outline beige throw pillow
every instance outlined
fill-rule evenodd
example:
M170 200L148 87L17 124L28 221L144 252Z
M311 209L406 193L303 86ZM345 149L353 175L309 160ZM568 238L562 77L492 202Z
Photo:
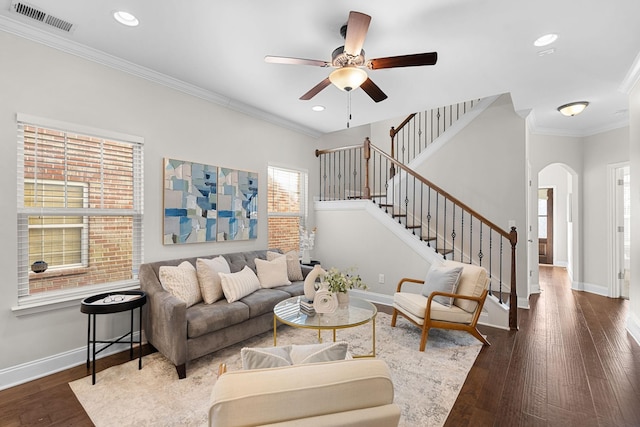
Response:
M203 299L206 304L210 304L224 297L220 277L218 273L230 273L230 268L226 258L219 256L212 259L205 259L197 258L196 265L197 275Z
M240 299L260 289L260 283L258 278L251 268L246 265L241 271L234 273L219 273L221 280L222 289L226 299L230 303Z
M256 267L258 279L262 288L269 288L286 285L290 285L291 283L288 278L287 267L287 261L285 257L281 256L271 261L267 261L256 257L254 260Z
M304 279L301 268L297 251L290 251L284 254L276 253L278 252L268 251L267 254L267 260L271 261L278 257L286 257L287 263L287 273L289 281L303 281Z
M186 303L187 308L201 301L202 297L195 267L189 261L184 261L178 266L160 266L159 271L159 278L163 287L173 295Z

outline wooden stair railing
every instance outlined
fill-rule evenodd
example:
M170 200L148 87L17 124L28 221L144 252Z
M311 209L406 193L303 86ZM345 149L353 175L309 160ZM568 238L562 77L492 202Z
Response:
M366 138L363 144L315 151L320 161L320 200L338 200L361 199L371 200L414 235L445 258L477 264L486 268L491 279L489 293L497 298L500 303L504 303L505 290L508 286L509 326L513 331L517 329L516 248L517 240L516 228L506 231L458 199L375 146Z

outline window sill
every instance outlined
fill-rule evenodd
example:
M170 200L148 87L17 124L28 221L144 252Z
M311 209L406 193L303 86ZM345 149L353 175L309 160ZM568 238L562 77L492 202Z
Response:
M89 286L56 292L49 292L45 294L38 294L19 298L18 304L10 309L17 317L62 309L70 307L78 307L79 310L80 303L84 298L101 293L114 291L132 290L139 289L139 280L132 280L115 284Z
M80 266L81 267L77 267L54 269L50 269L46 271L41 273L29 272L29 280L42 279L48 279L56 277L60 277L78 275L85 274L89 272L89 268Z

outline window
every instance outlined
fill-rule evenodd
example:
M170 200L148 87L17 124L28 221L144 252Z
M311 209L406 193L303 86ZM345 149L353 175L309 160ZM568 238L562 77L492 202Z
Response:
M297 170L268 166L268 248L280 248L284 251L299 250L299 232L300 226L305 226L307 214L306 196L307 192L307 173Z
M137 285L137 271L142 258L142 140L139 138L20 115L18 119L18 288L19 305L26 304L35 298L87 293L87 287L92 286L90 291L120 289Z

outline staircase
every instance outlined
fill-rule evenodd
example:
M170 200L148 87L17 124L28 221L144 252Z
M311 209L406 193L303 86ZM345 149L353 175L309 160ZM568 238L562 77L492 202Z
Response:
M404 230L417 238L441 257L482 266L486 268L491 279L489 293L496 304L503 306L509 311L509 329L517 329L517 307L515 257L517 234L515 227L508 231L504 230L443 189L416 173L408 164L435 142L436 138L422 138L425 133L421 124L414 122L422 117L438 117L438 113L411 114L398 128L391 128L391 153L402 153L400 160L373 144L366 138L363 144L327 150L316 150L316 155L320 160L321 182L320 200L339 200L362 199L370 200L392 218ZM473 107L474 101L455 108L467 112ZM447 128L455 123L450 113ZM434 133L441 137L447 129ZM421 141L415 141L410 135L415 135ZM454 111L454 107L447 107L449 111ZM414 129L408 133L405 129ZM456 116L457 121L463 116Z

